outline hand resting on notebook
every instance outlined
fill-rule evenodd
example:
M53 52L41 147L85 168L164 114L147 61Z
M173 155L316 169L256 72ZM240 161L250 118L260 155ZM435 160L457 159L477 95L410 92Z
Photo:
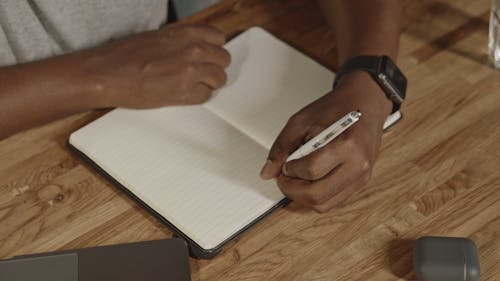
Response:
M230 64L230 55L223 47L225 36L222 31L205 25L188 25L174 24L155 31L147 32L102 47L101 52L90 56L90 60L85 64L97 85L98 90L102 95L103 107L150 108L156 108L165 106L203 103L210 98L212 91L224 85L227 79L224 69Z

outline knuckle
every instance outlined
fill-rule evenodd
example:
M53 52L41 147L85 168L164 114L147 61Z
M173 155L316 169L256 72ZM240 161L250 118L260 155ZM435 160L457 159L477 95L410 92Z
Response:
M200 57L203 52L203 48L204 49L201 43L197 42L191 42L186 48L186 52L187 56L193 59L196 59Z
M187 79L189 82L194 75L196 71L196 65L192 63L186 63L182 68L182 74L186 81Z
M347 137L342 140L343 145L350 151L356 150L357 147L356 142L353 137Z
M363 173L370 173L372 169L373 165L372 161L371 161L369 156L364 152L358 149L357 149L355 154L354 157L355 161L356 161L360 171Z
M361 172L365 173L369 173L370 172L372 168L372 164L371 163L367 158L363 156L360 161L360 166Z
M141 67L142 73L148 73L152 72L152 71L154 68L154 64L150 62L144 62Z

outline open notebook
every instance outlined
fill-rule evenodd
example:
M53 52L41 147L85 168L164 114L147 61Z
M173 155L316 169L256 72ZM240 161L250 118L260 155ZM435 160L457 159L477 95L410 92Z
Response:
M272 181L266 182L259 178L260 169L274 140L290 116L301 108L330 90L334 76L332 72L279 40L260 28L251 28L225 45L233 57L228 71L228 83L205 105L169 107L151 110L138 110L116 109L72 134L69 141L70 146L168 225L179 235L189 242L192 252L199 257L210 258L219 252L222 246L237 235L286 202L286 198Z

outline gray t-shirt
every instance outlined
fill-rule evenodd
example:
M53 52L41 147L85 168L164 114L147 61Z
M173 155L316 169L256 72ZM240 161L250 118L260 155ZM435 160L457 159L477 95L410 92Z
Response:
M77 50L93 47L127 35L143 31L156 29L166 22L167 16L167 0L0 0L0 66L9 65L37 60Z

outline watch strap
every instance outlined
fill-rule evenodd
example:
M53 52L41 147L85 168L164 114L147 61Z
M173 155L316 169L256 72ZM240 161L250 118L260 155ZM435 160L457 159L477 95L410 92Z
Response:
M371 75L375 82L379 85L386 96L393 104L392 113L397 112L400 108L401 104L397 103L390 99L388 93L386 93L384 88L380 84L377 77L380 66L383 57L379 56L362 55L351 58L342 64L342 65L337 72L335 77L334 86L335 87L342 76L350 72L359 70L367 72Z
M336 75L335 84L343 75L356 70L360 70L368 72L372 75L377 75L377 71L379 67L381 61L381 57L377 56L372 56L365 55L361 56L357 56L350 59L343 63L339 69Z

